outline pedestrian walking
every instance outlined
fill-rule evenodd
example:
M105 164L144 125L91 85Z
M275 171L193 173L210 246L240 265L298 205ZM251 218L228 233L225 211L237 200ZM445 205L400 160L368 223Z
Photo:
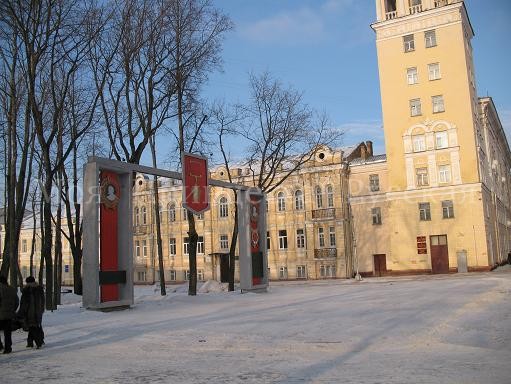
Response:
M35 343L38 350L44 343L44 334L42 326L42 318L45 306L45 299L43 287L37 284L33 276L26 277L26 284L24 288L23 286L20 306L17 317L21 319L24 329L28 329L27 346L29 348L33 347Z
M0 350L3 350L3 354L8 354L12 352L12 337L11 339L12 330L11 326L12 322L15 317L19 302L16 288L9 286L5 276L0 276L0 329L3 329L5 346L4 344L3 346L0 338Z

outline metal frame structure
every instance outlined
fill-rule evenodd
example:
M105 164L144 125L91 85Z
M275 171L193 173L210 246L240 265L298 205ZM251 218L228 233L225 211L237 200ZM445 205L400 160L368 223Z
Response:
M134 164L94 156L89 157L84 169L83 208L83 304L84 308L104 310L120 307L128 307L134 304L133 279L133 250L132 197L133 173L149 174L167 178L182 180L182 173ZM241 185L213 179L209 179L209 185L222 188L233 189L239 192L238 201L239 223L238 222L240 283L242 292L251 291L266 291L268 284L266 237L266 221L265 194L257 189ZM113 301L101 302L100 293L100 232L99 227L100 187L99 182L100 174L103 170L117 173L119 177L121 197L118 204L119 213L118 228L118 267L126 276L125 283L119 285L119 300ZM253 274L253 259L250 249L250 196L258 195L262 205L258 224L260 249L262 253L263 267L263 276L254 285Z

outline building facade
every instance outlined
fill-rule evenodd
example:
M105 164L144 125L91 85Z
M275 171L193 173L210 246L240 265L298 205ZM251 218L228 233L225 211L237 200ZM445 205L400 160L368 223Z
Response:
M359 159L351 164L351 186L357 249L362 273L377 275L388 273L440 273L488 270L504 261L511 250L510 232L511 226L510 194L511 158L508 144L492 100L477 97L471 41L474 34L463 0L376 0L377 20L372 26L376 35L386 153L386 157ZM379 178L380 187L374 185Z

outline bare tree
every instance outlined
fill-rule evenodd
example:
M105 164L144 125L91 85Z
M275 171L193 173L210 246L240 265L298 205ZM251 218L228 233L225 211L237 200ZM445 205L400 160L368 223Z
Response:
M225 142L227 139L240 136L240 127L242 122L245 117L242 109L238 106L226 106L225 103L217 103L211 108L210 115L210 124L214 125L217 137L218 148L222 157L222 161L227 173L229 182L233 183L234 180L231 168L232 161L228 147ZM235 277L235 257L238 234L238 216L237 201L238 197L237 190L233 188L234 200L234 222L231 237L231 242L229 248L229 291L234 291L235 287L234 283Z
M192 137L197 137L203 125L204 118L199 119L199 124L188 124L192 116L197 122L197 115L193 112L200 86L206 79L210 71L218 67L221 62L220 54L222 41L225 33L233 27L229 18L211 5L210 0L168 0L166 3L170 11L166 21L171 28L174 36L172 54L175 65L174 77L176 89L177 134L180 154L187 150L191 153L194 149L195 140L186 140L187 132L193 131ZM197 287L197 271L196 258L198 235L193 214L188 211L189 261L190 274L188 295L196 295Z
M326 116L319 114L303 102L302 94L291 87L286 87L268 73L264 73L258 76L250 75L251 99L249 104L245 109L250 123L240 132L249 143L247 151L247 164L252 172L252 184L268 194L280 185L290 176L313 157L318 146L322 144L334 145L341 137L343 133L329 128Z

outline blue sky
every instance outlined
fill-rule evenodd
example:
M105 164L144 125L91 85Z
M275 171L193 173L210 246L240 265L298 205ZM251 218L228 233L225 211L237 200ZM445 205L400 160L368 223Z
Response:
M203 94L209 99L218 98L233 102L246 102L248 93L248 73L268 71L284 82L303 92L305 101L316 109L326 112L334 125L346 130L344 145L366 140L374 140L376 153L384 153L379 84L374 31L369 27L376 17L375 0L213 0L215 5L229 15L235 24L235 28L226 38L222 55L224 59L223 72L212 74ZM492 96L508 135L511 140L511 0L465 0L475 35L473 46L478 92L480 96Z

